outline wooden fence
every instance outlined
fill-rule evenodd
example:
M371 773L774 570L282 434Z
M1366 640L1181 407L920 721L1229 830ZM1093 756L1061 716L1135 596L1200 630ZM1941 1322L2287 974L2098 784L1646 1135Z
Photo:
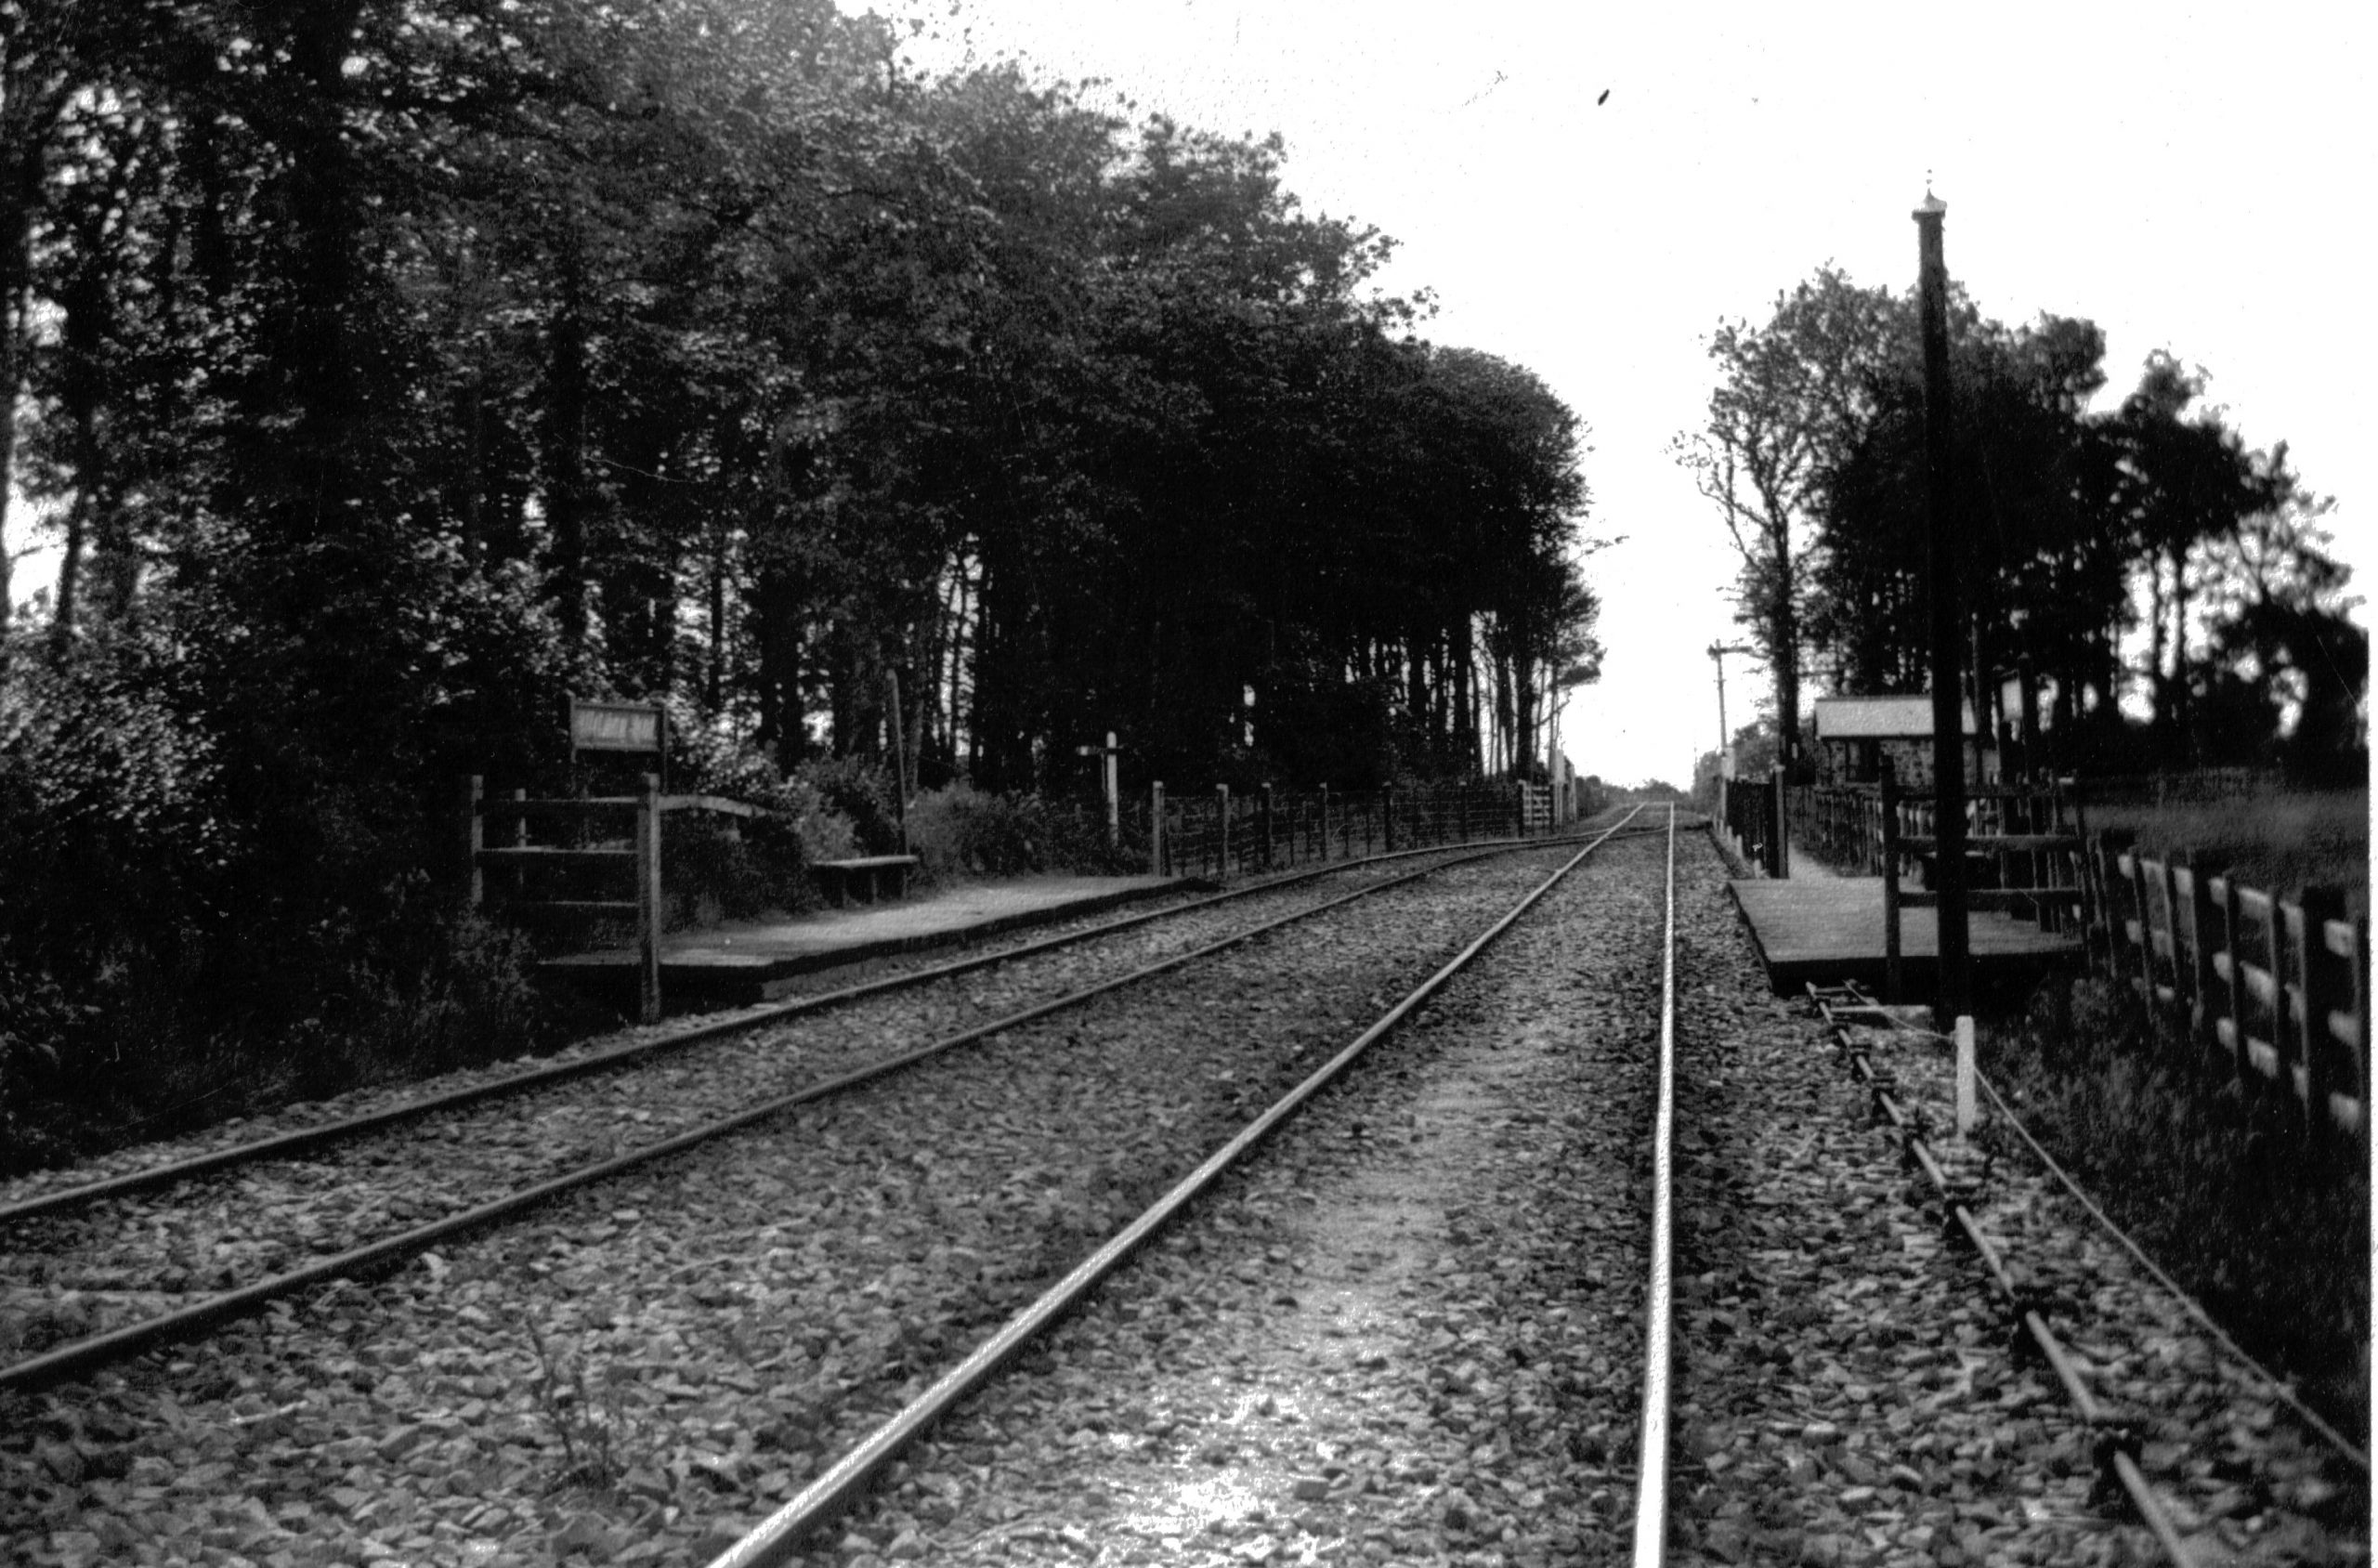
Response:
M2162 862L2132 852L2127 837L2099 832L2083 841L2071 790L1981 790L1968 802L1970 907L2035 918L2049 928L2077 921L2094 968L2127 988L2159 1040L2191 1050L2204 1065L2256 1091L2278 1090L2302 1126L2358 1133L2368 1090L2370 959L2368 918L2349 918L2342 890L2316 886L2289 898L2177 861ZM1936 893L1898 887L1902 875L1929 886L1937 810L1929 796L1899 797L1887 786L1794 791L1790 813L1795 838L1833 866L1884 877L1887 910L1938 903Z
M669 812L699 811L736 819L768 818L776 814L733 800L701 794L661 794L658 776L646 774L634 795L532 798L517 789L499 797L488 794L482 776L466 776L461 786L466 904L477 908L493 895L511 918L573 917L633 926L638 951L638 1018L646 1024L657 1022L661 1013L659 947L663 913L661 903L662 818ZM541 819L565 825L538 842L529 824ZM487 824L504 823L500 843L490 843ZM616 826L608 833L593 826L608 818ZM628 872L628 885L622 893L616 872Z
M1469 783L1420 788L1292 792L1264 789L1235 793L1220 785L1213 791L1168 794L1162 784L1153 786L1147 809L1148 868L1152 873L1224 878L1283 869L1301 864L1549 830L1549 811L1540 811L1535 827L1529 823L1528 786L1508 783Z
M1764 778L1747 777L1718 779L1718 807L1716 817L1734 842L1742 856L1769 877L1780 879L1789 875L1790 858L1789 846L1800 830L1788 812L1788 800L1802 791L1788 791L1778 769Z
M2136 854L2111 834L2094 837L2087 860L2092 960L2137 998L2160 1040L2186 1050L2253 1090L2275 1087L2307 1130L2325 1124L2348 1134L2361 1131L2368 1091L2370 929L2368 917L2348 918L2344 892L2332 886L2308 888L2289 899L2176 861L2163 862Z

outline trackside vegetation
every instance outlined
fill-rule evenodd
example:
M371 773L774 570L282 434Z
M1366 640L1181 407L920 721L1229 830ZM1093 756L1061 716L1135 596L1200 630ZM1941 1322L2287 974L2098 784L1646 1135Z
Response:
M1304 210L1285 185L1280 141L1209 135L1006 63L931 75L909 62L903 31L822 0L0 0L0 492L12 498L0 564L41 547L56 568L0 595L0 1166L385 1075L518 1052L544 1029L518 935L458 908L452 887L454 778L555 783L567 694L665 703L679 738L671 787L735 795L788 814L794 854L884 848L892 741L908 760L932 859L947 869L1013 869L1065 853L1035 803L1079 785L1078 745L1117 735L1128 785L1353 787L1537 768L1549 694L1596 670L1580 422L1525 368L1423 337L1428 307L1375 286L1392 242L1368 226ZM689 839L718 874L688 908L771 895L762 871Z

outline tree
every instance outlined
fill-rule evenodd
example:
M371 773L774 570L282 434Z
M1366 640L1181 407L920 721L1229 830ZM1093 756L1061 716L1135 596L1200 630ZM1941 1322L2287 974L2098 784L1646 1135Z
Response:
M1887 291L1860 288L1831 265L1779 298L1766 325L1722 321L1708 346L1718 373L1704 429L1680 437L1673 451L1715 506L1742 563L1736 591L1738 614L1770 662L1784 733L1797 734L1810 576L1809 549L1823 516L1830 467L1875 418L1875 388L1902 322Z

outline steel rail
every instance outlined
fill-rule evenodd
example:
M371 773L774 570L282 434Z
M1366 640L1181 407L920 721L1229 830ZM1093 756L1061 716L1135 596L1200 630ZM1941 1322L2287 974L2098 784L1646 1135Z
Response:
M886 1419L779 1509L712 1561L709 1568L769 1568L782 1562L869 1488L880 1473L956 1405L986 1382L1025 1346L1053 1325L1249 1151L1464 969L1639 811L1589 843L1447 963L1384 1013L1346 1047L1239 1131L1175 1186L897 1412Z
M1662 986L1657 1094L1653 1147L1653 1206L1646 1308L1645 1357L1632 1561L1636 1568L1660 1568L1666 1539L1673 1315L1673 1154L1675 1110L1675 807L1669 806L1662 957Z
M1979 1222L1935 1158L1915 1122L1888 1091L1868 1053L1852 1043L1848 1029L1813 984L1809 987L1856 1076L1868 1084L1878 1114L1901 1134L1902 1156L1924 1173L1954 1226L1979 1256L2010 1316L2019 1344L2027 1339L2033 1352L2047 1364L2083 1426L2095 1435L2095 1459L2108 1482L2126 1496L2138 1518L2175 1568L2195 1568L2195 1554L2181 1535L2166 1504L2137 1464L2136 1435L2084 1382L2071 1352L2048 1323L2042 1306L2019 1282L2002 1250L1987 1237Z
M1246 943L1271 932L1456 866L1508 852L1499 847L1426 866L1280 916L1216 941L817 1082L667 1138L556 1176L442 1218L158 1315L67 1343L0 1369L0 1391L41 1389L251 1313L268 1302L338 1276L369 1273L571 1191L699 1145L803 1104L831 1096Z
M1096 939L1132 928L1368 866L1430 855L1460 855L1448 865L1478 856L1458 854L1474 848L1484 853L1560 843L1560 839L1488 841L1488 845L1437 845L1344 861L1228 890L1165 908L1126 916L1091 927L779 1003L667 1032L566 1062L555 1063L339 1119L279 1133L0 1205L0 1225L23 1221L270 1158L291 1156L433 1114L617 1067L700 1042L745 1031Z

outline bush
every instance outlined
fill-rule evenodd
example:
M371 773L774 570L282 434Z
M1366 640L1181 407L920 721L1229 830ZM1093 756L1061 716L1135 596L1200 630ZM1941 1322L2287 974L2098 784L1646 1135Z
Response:
M836 855L820 855L817 858L838 858L855 855L879 855L897 852L900 839L899 817L894 784L887 772L865 758L850 756L804 762L792 771L790 784L813 791L827 811L843 818L855 842Z
M961 781L920 795L911 804L908 819L910 851L920 856L920 871L935 880L1032 873L1059 869L1107 870L1113 869L1102 829L1078 811L1034 797L987 794Z

